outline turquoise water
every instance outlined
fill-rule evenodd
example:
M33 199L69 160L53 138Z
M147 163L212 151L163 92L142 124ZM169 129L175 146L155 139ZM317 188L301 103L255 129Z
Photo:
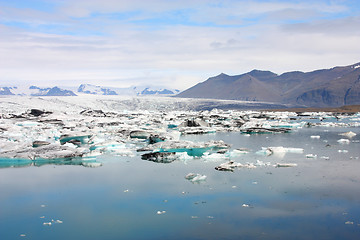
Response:
M187 136L182 139L195 141L222 140L236 148L243 147L250 149L250 153L232 159L240 163L261 161L273 163L284 162L297 163L298 167L284 168L276 168L272 166L260 166L255 169L238 169L233 172L221 172L213 169L227 160L217 159L198 159L162 164L141 160L140 154L135 157L100 156L97 160L104 165L97 168L88 168L81 165L56 165L51 162L37 166L19 165L9 168L0 168L0 239L197 239L360 239L360 136L359 128L333 128L315 127L301 129L285 134L264 134L247 136L239 133L223 133ZM267 156L256 154L261 147L278 146L304 148L304 154L292 153ZM193 183L183 178L190 172L207 175L206 182ZM351 144L340 144L336 141L343 137L337 134L352 131L359 134L351 139ZM316 154L317 158L306 158L305 154ZM310 135L319 135L321 139L311 139ZM53 220L51 226L42 224ZM338 151L347 149L347 153ZM57 219L63 223L56 223Z

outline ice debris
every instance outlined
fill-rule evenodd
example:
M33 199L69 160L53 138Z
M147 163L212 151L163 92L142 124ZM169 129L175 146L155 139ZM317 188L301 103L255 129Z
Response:
M157 215L161 215L166 213L166 211L157 211Z
M357 134L351 131L348 132L342 133L341 133L338 135L349 137L347 138L351 138L357 135Z
M194 183L197 182L205 181L207 177L206 175L197 174L193 173L190 173L186 175L185 178L186 179Z
M276 163L276 167L294 167L298 165L295 163Z
M341 139L337 140L338 143L343 144L349 144L350 142L350 140L348 139Z
M221 164L220 165L215 167L216 170L221 171L233 171L237 168L256 168L256 166L254 164L250 163L245 164L237 163L233 161L229 161Z
M230 146L222 142L197 143L179 140L179 135L190 134L199 134L217 132L240 132L247 136L254 133L285 133L297 128L317 126L324 127L360 127L359 115L349 115L334 113L309 113L224 110L214 109L210 111L196 111L193 103L188 101L167 99L163 101L143 99L130 99L124 100L116 99L80 98L75 103L71 100L54 98L48 99L27 98L14 96L5 100L1 106L0 119L0 158L22 160L7 165L12 166L38 165L45 164L75 164L90 167L101 165L88 160L103 154L111 154L121 156L135 156L136 151L147 151L143 158L161 162L202 157L209 160L233 158L249 152L242 149L229 150ZM261 150L260 154L281 156L285 153L298 151L294 149L277 147L268 147ZM340 134L347 138L351 138L357 134L350 131ZM337 121L321 121L326 119L333 119ZM257 165L248 163L248 168ZM46 105L48 109L41 109ZM27 106L33 106L30 110Z

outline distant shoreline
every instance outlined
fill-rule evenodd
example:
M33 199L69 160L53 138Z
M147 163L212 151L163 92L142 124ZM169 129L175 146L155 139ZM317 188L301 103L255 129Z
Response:
M275 111L294 112L302 112L300 113L307 112L324 112L343 113L355 113L360 112L360 105L344 105L346 106L336 107L332 107L318 108L314 107L302 108L294 108L274 109L270 109L267 111Z

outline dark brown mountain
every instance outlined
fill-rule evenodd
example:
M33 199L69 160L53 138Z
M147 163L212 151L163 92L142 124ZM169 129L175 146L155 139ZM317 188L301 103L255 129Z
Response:
M217 76L211 78L188 89L177 95L177 97L194 98L226 99L233 100L261 101L305 106L320 107L338 106L354 104L360 104L360 63L342 67L337 67L309 72L301 72L297 71L284 73L280 75L267 71L254 70L248 73L234 76L230 76L223 73Z

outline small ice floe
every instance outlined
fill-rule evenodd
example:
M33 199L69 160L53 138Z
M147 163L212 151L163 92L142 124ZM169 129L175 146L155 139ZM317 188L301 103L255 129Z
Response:
M355 223L351 221L346 221L345 224L348 225L353 225Z
M278 147L262 147L262 150L256 152L257 154L264 155L268 156L273 154L279 157L283 157L285 154L286 153L303 153L305 149L301 148L286 147L280 146L276 146Z
M320 136L318 135L313 135L311 136L310 137L310 138L315 139L320 139Z
M339 153L348 153L348 150L338 150Z
M39 206L43 208L47 206L43 204L44 205Z
M44 216L39 217L42 219L43 219L46 217Z
M238 187L234 185L235 186L230 187L234 189Z
M251 206L248 204L242 204L242 207L246 207L247 208Z
M341 139L337 140L338 143L343 144L349 144L350 142L350 140L348 139Z
M194 183L194 182L198 182L205 181L207 177L206 175L196 174L194 173L190 173L186 175L185 178L186 179Z
M26 237L26 235L24 234L20 234L20 237Z
M342 136L344 136L350 138L351 138L357 135L357 134L351 131L347 132L338 134Z
M51 226L52 224L52 222L44 222L43 225L46 226Z
M215 219L214 218L213 216L207 216L207 218L211 219Z
M161 215L166 213L166 211L157 211L157 215Z
M321 159L328 160L331 158L327 156L321 156Z
M150 153L142 154L141 159L155 162L160 163L170 163L176 160L178 157L175 152L152 152Z
M88 162L84 161L81 165L85 167L95 168L103 166L102 165L102 163L98 162Z
M269 166L272 164L269 162L264 162L260 160L256 160L256 163L253 165L257 166L261 166L259 167L265 166Z
M249 152L249 150L245 148L237 148L239 149L235 149L229 154L232 156L237 156L245 154L248 154Z
M298 165L295 163L276 163L276 165L274 166L279 167L295 167Z
M60 220L57 220L53 222L56 222L54 223L62 224L64 222Z
M129 190L127 189L122 192L126 193L130 191Z
M315 154L308 154L307 153L306 158L317 158L317 155Z
M228 158L226 155L219 153L213 153L205 152L202 157L204 159L207 161L220 161L225 159L229 159Z
M233 161L228 161L230 162L223 163L216 167L215 168L216 170L221 171L234 171L235 168L243 167L246 166L240 163L237 163Z
M192 219L197 219L199 217L197 216L191 216Z

